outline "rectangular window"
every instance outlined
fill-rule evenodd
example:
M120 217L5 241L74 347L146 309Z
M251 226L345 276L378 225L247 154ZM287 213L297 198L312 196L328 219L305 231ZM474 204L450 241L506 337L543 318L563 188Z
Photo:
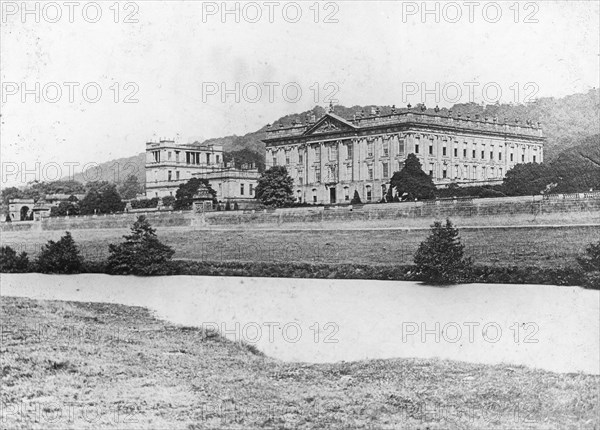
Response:
M493 152L490 152L490 158L492 161L494 157L493 156Z
M533 160L534 164L536 161L536 157L537 156L533 155Z
M272 166L277 166L277 158L274 156L272 159Z
M168 173L168 181L171 181L172 179L172 171L169 170Z
M367 157L373 157L373 142L371 141L369 142L367 142Z
M180 160L180 151L175 151L175 158L176 162L179 162Z
M168 151L168 160L171 160L172 158L172 152L170 151Z
M384 157L390 156L389 155L389 142L387 141L386 140L383 144L382 152Z
M442 174L442 178L447 178L447 170L445 169L443 169Z
M442 151L442 156L446 156L447 154L447 150L446 146L443 146Z
M372 191L370 187L367 187L367 193L366 191L367 197L367 201L371 201L372 199Z
M176 171L176 179L179 180L180 180L180 172L178 171Z
M253 184L249 184L249 195L251 195L252 197L254 190L254 188ZM301 181L301 178L300 179Z
M352 180L352 166L353 165L350 164L346 165L346 179Z
M419 144L415 144L415 154L419 154Z
M398 149L398 153L401 155L403 155L405 151L405 139L399 139Z
M286 161L285 159L286 165L290 166L288 165L290 165L290 160L289 153L286 153Z
M458 157L458 148L454 148L454 157Z
M370 165L368 168L368 178L369 180L373 180L373 169Z
M244 195L244 193L245 189L244 191L245 186L243 185L246 185L242 183L241 185L240 183L240 195Z
M303 184L303 177L298 177L298 182L299 184ZM251 186L251 195L252 193L252 184Z
M430 144L429 147L429 154L432 155L433 155L433 144Z
M350 189L346 187L345 189L344 187L344 197L345 201L349 201L350 199L349 190Z
M502 158L502 152L499 152L498 154L498 158L501 162Z
M301 152L299 152L298 157L299 163L302 164L303 164L303 153Z
M477 150L473 149L472 154L472 158L476 158L476 151Z
M514 155L511 151L510 158L511 163L513 160L514 162Z
M473 176L472 174L472 179L477 179L477 166L473 166L473 172L472 170Z
M429 172L429 176L432 177L433 177L434 173L434 164L430 164Z
M338 151L337 146L333 145L329 147L329 159L333 161L338 159Z
M220 155L217 154L216 157L216 164L220 164Z
M485 152L483 149L481 152L481 159L485 159Z
M321 182L321 171L320 166L316 166L315 169L315 180L317 183Z
M467 158L467 148L464 148L463 151L463 158Z
M388 178L389 176L389 167L388 163L382 163L383 176L384 178Z
M352 160L353 156L353 145L354 144L350 143L346 145L347 151L347 158L348 160Z
M320 160L321 156L321 147L319 146L318 145L315 149L315 156L316 160Z
M522 162L525 162L525 154L522 154Z
M210 153L207 153L206 156L206 164L210 164Z

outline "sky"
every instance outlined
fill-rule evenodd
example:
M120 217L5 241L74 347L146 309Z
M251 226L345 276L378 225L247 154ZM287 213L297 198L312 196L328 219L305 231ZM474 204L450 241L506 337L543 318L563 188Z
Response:
M282 116L333 103L348 106L373 104L402 106L421 102L442 107L461 102L492 103L496 101L518 103L549 96L559 97L599 87L600 1L545 1L536 2L520 1L441 2L429 1L250 2L150 1L126 2L29 2L25 11L22 2L1 2L0 57L1 100L0 155L2 162L2 187L20 180L53 179L58 164L64 177L69 168L79 171L88 163L99 163L144 152L146 141L169 137L181 143L215 137L252 132Z

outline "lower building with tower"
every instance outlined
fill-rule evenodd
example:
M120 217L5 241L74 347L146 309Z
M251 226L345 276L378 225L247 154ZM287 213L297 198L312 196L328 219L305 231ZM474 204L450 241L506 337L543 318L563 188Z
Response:
M423 170L431 176L436 186L442 187L455 182L458 186L496 184L501 183L507 171L519 163L542 162L544 139L540 124L500 121L496 118L466 117L460 115L433 113L415 110L410 108L399 111L393 108L390 114L380 115L377 110L368 115L357 114L350 120L335 114L332 107L320 119L270 128L265 139L267 168L277 165L284 165L293 179L296 201L319 204L349 203L356 190L363 202L378 201L385 197L393 173L401 169L408 154L414 153L420 161Z

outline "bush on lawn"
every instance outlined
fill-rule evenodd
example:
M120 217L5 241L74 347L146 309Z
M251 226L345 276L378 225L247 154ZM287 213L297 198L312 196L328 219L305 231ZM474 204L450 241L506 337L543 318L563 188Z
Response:
M596 244L590 244L586 249L586 253L582 256L577 258L579 265L584 272L583 279L583 286L588 287L586 288L600 289L600 241Z
M81 273L84 265L84 260L76 244L72 237L70 232L66 232L66 234L57 242L50 240L43 248L35 263L37 271L42 273L61 274L68 274Z
M166 275L171 273L170 261L175 251L170 247L161 243L152 227L145 216L139 216L137 220L133 225L131 229L132 234L123 236L126 241L118 245L112 244L109 245L109 256L107 264L107 269L108 273L118 275L136 275L141 276Z
M4 246L0 248L0 272L5 273L25 273L29 271L29 260L26 252L22 252L18 256L15 250L8 246Z
M470 258L464 258L464 246L460 241L458 229L454 228L449 218L444 226L441 222L437 221L431 226L431 232L429 237L421 243L415 255L414 260L418 272L424 281L434 284L446 284L464 282L468 281L472 266L472 262Z

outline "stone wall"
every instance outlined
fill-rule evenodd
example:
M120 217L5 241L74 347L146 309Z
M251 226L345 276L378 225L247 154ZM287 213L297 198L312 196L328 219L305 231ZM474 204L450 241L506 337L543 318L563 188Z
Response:
M510 225L514 216L538 216L556 214L557 223L568 214L588 213L587 222L600 222L600 198L554 199L542 200L541 196L529 197L508 198L395 203L332 207L311 207L256 211L225 211L195 214L190 211L154 212L144 213L154 227L209 228L213 226L246 225L258 225L275 226L283 224L366 222L380 220L411 219L477 218L496 217L506 218L506 225ZM59 230L129 228L141 213L92 216L81 216L48 218L41 221L0 223L0 230L5 231L40 230Z

